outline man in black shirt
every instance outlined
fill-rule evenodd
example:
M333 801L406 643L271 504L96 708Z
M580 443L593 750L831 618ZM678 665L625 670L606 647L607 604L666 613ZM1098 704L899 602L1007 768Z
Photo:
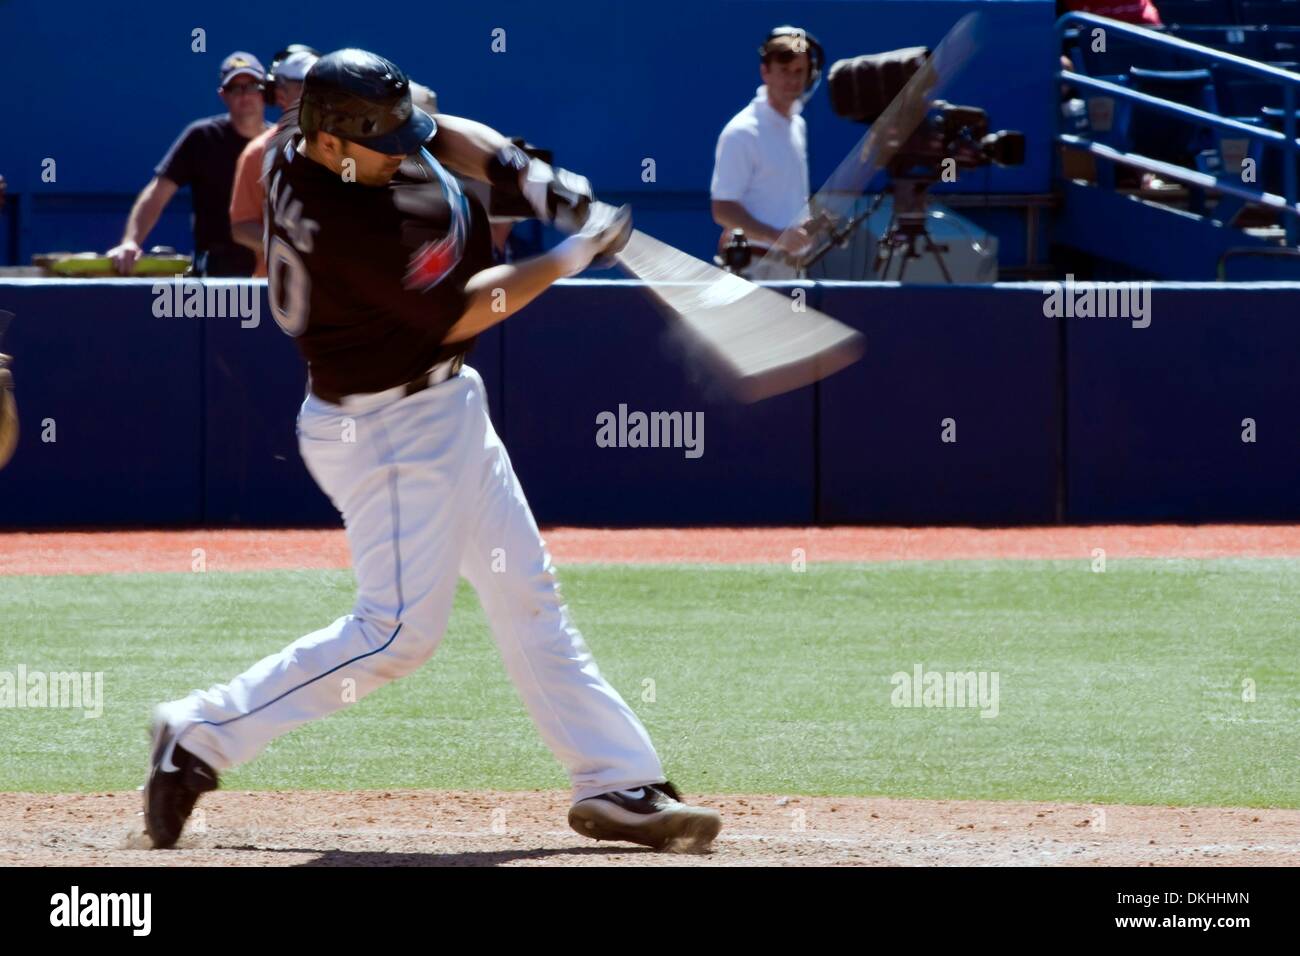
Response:
M639 720L597 668L558 591L553 565L503 445L490 422L482 379L463 359L477 335L516 312L557 280L623 248L631 234L631 212L595 202L586 180L529 157L494 130L471 121L412 108L408 81L395 64L362 50L341 50L321 58L308 73L298 109L268 146L268 293L275 319L307 358L311 385L298 421L299 448L312 475L343 515L359 590L351 613L266 658L232 680L157 708L151 773L145 787L145 830L158 848L174 845L199 795L217 786L217 772L255 757L271 740L310 720L325 716L420 666L432 655L444 633L460 574L478 593L510 677L544 740L569 773L573 794L568 823L584 836L683 851L705 850L722 827L718 812L682 803ZM546 255L492 266L488 218L480 202L463 191L445 167L484 182L572 234Z
M251 276L256 266L255 253L235 243L230 236L229 205L237 160L246 143L265 129L263 89L264 71L259 61L250 54L237 52L227 57L221 65L219 94L229 109L228 114L196 120L184 130L155 169L155 175L138 196L130 214L120 243L108 253L119 273L129 275L141 253L142 244L178 188L191 186L195 253L194 273L201 276Z

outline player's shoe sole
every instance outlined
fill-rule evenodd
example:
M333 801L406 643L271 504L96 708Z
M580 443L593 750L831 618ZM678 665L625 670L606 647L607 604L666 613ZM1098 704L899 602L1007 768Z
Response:
M707 851L722 828L721 816L717 811L689 805L680 801L670 783L641 788L643 795L638 797L615 791L578 802L569 810L568 823L577 833L596 840L630 842L661 851L681 853L701 853Z
M144 810L145 832L156 849L166 849L175 846L200 794L219 788L218 776L211 766L178 745L173 746L174 734L165 721L156 720L153 729L153 739L149 777L144 787ZM170 763L164 765L170 748Z

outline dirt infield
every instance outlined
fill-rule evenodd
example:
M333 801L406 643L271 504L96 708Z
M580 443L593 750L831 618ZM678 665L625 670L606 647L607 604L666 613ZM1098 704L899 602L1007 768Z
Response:
M710 855L677 857L619 844L596 844L573 833L566 826L567 795L556 792L492 793L411 791L219 793L204 795L189 832L172 852L149 851L140 832L139 793L65 794L0 794L0 865L448 866L661 865L1296 865L1300 860L1300 811L1064 805L814 797L736 796L694 798L723 812L724 830Z
M557 563L787 563L800 556L808 562L970 559L1012 559L1091 558L1095 548L1105 549L1107 558L1154 557L1300 556L1300 526L1154 525L1022 528L1018 529L927 528L730 528L618 530L555 528L543 532ZM97 574L135 572L190 572L201 559L205 571L346 568L350 562L342 530L194 530L172 531L41 533L0 533L0 575Z

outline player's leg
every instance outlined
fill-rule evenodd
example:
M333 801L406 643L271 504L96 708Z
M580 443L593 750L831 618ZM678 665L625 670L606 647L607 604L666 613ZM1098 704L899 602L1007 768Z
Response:
M722 825L716 811L685 805L668 782L644 726L616 690L603 677L559 593L553 565L505 449L488 419L485 400L480 420L483 437L473 521L461 569L478 593L509 675L544 740L570 775L574 800L568 819L574 830L596 839L632 841L660 849L702 850L710 844Z
M343 515L359 591L352 612L256 663L233 680L162 706L159 711L183 747L218 770L252 759L274 738L304 723L340 709L385 684L418 668L434 651L444 632L458 580L458 563L468 529L462 491L473 449L462 411L467 383L457 379L370 412L345 414L336 407L309 397L300 420L300 447L310 472Z
M505 450L487 417L485 402L475 428L482 433L482 448L478 456L478 489L467 503L474 517L460 570L477 591L507 671L544 740L571 776L576 799L623 787L663 781L663 768L640 720L603 676L573 623L556 586L555 572Z
M610 790L664 781L663 769L644 726L619 694L603 677L559 593L554 568L506 451L486 414L486 401L479 420L483 436L476 497L472 499L473 519L461 569L478 593L509 674L546 743L571 775L576 800Z
M467 503L474 517L460 570L476 589L510 677L547 745L569 772L577 800L612 789L664 781L663 769L643 725L618 693L601 674L558 591L553 567L505 450L488 419L485 401L478 425L484 444L478 454L479 486ZM471 368L465 373L480 381Z

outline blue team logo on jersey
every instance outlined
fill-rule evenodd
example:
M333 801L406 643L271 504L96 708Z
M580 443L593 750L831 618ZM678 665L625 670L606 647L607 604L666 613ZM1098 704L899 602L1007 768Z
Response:
M421 158L437 177L451 213L451 227L446 236L438 240L424 243L412 256L404 280L405 288L418 291L426 291L434 287L454 269L463 256L467 235L470 215L468 201L459 185L423 147L420 151Z

